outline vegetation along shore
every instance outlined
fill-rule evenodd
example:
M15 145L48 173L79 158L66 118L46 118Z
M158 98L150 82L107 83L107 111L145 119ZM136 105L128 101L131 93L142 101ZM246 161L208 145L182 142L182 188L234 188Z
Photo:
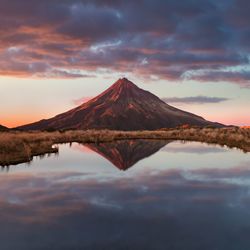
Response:
M90 143L109 142L117 140L132 139L151 139L174 140L195 141L216 144L223 146L227 146L231 148L236 147L246 152L250 152L250 128L226 127L228 128L187 128L165 129L150 131L123 131L101 130L75 130L65 131L43 132L34 131L28 132L14 131L0 132L0 166L6 166L26 162L30 162L34 156L43 155L49 153L58 153L58 148L54 146L55 144L76 142L81 143Z

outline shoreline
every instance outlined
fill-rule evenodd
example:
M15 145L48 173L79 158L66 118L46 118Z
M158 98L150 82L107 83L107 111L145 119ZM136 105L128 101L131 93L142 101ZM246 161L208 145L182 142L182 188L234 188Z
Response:
M91 143L110 142L118 140L143 139L148 140L152 139L157 140L171 140L194 141L223 146L240 149L244 152L250 152L250 128L179 128L177 129L165 129L150 131L126 131L104 130L75 130L50 132L34 131L25 132L19 131L8 131L0 132L0 166L9 166L32 161L33 157L36 156L58 152L58 148L51 147L56 144L67 143Z

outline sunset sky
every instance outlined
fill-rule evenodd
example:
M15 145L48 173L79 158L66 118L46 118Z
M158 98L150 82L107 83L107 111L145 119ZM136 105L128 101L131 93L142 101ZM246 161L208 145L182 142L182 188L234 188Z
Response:
M134 1L126 0L0 0L0 124L12 127L51 117L74 107L103 91L121 77L126 77L142 88L151 91L171 105L198 114L209 120L236 125L250 125L250 1L246 0L140 0Z

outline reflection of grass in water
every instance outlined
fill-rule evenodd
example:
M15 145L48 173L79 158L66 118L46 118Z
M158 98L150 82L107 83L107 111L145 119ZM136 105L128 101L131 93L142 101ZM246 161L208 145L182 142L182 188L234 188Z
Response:
M88 143L108 142L116 140L127 139L153 139L176 140L198 141L202 142L213 143L221 145L226 145L229 147L236 147L245 151L246 152L250 152L250 129L232 128L180 128L178 129L163 129L155 131L122 131L100 130L91 130L81 131L77 130L48 132L17 132L19 131L4 132L0 133L0 165L4 165L17 164L23 162L27 162L31 161L33 156L46 154L47 153L57 153L59 148L51 146L58 143L67 143L71 142Z

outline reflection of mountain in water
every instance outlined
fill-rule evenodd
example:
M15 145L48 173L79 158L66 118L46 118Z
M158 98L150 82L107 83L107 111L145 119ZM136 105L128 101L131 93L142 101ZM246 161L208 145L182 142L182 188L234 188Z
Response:
M118 168L121 170L126 170L131 167L139 161L157 152L169 142L160 140L147 140L139 139L135 140L126 140L116 141L111 143L87 144L84 145L97 153L101 155L108 160Z

